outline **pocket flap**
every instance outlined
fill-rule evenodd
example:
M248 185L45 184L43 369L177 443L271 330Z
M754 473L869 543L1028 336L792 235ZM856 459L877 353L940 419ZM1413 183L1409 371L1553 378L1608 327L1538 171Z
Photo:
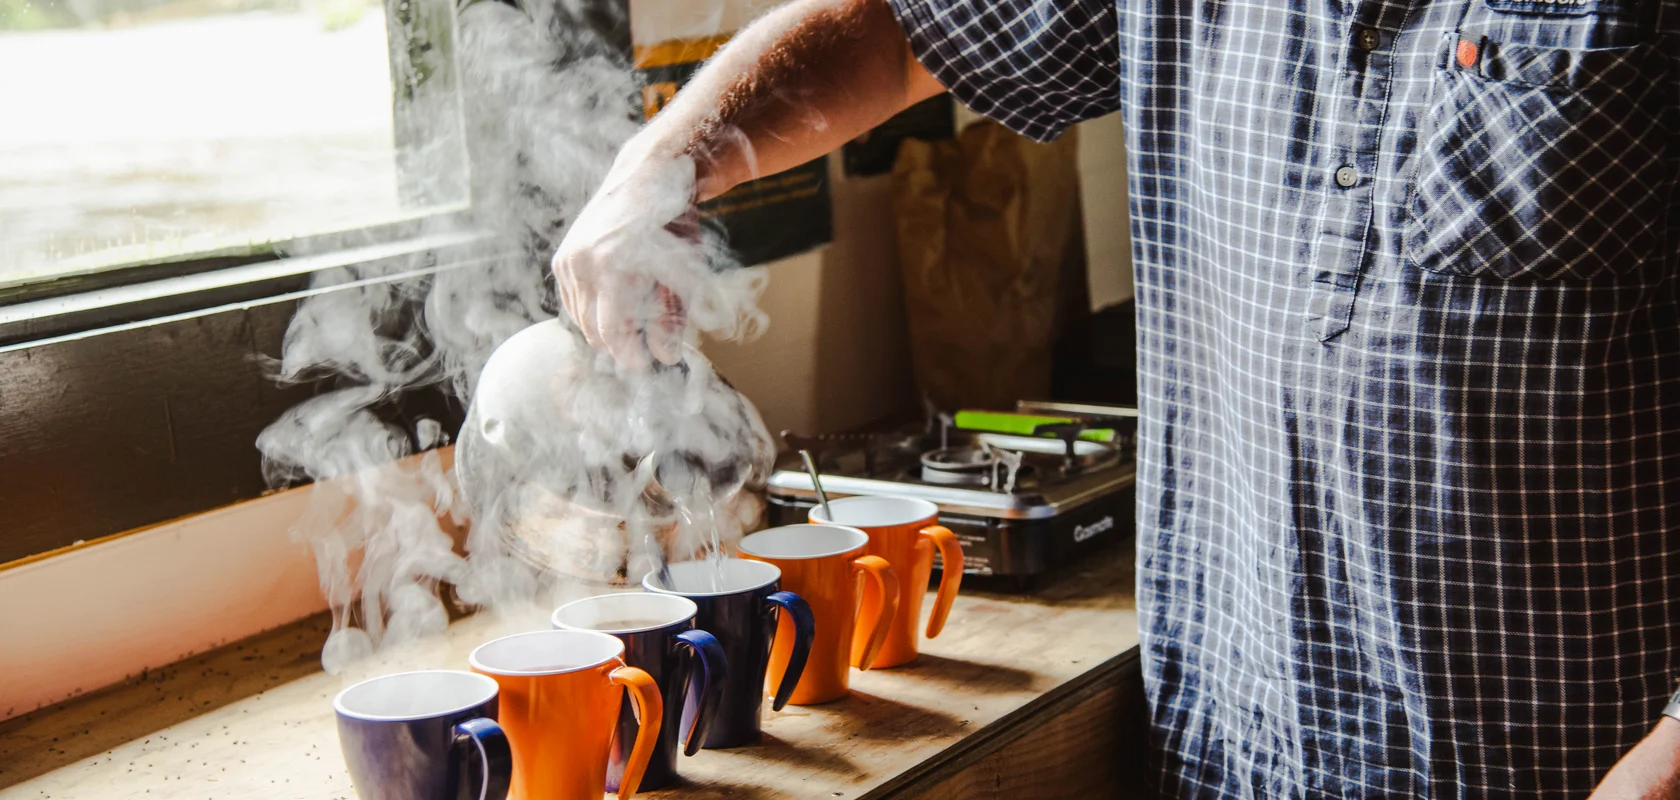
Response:
M1484 41L1479 66L1482 75L1490 80L1563 89L1579 89L1590 84L1631 85L1648 71L1652 47L1644 44L1626 47L1583 49L1557 48Z

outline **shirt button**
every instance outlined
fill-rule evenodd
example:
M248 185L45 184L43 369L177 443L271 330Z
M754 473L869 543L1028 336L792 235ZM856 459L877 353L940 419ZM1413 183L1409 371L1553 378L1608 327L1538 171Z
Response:
M1382 45L1382 38L1380 32L1374 28L1361 28L1356 35L1356 41L1359 47L1367 51L1375 50Z
M1359 175L1355 168L1351 166L1342 166L1336 170L1334 175L1336 183L1341 187L1346 188L1354 186L1359 181Z

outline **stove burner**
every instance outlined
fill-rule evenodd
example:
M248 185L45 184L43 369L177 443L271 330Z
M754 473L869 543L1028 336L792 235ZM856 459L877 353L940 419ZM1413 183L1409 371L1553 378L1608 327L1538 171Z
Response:
M948 416L930 410L928 422L869 432L807 436L783 432L789 447L768 482L769 525L802 523L818 501L812 480L795 451L809 448L816 457L822 486L832 498L864 495L919 498L938 505L940 523L954 532L963 545L966 572L1023 585L1107 541L1120 538L1130 529L1136 413L1132 408L1088 406L1033 409L1021 404L1020 412L1078 418L1078 424L1039 425L1031 435L957 429ZM1086 429L1113 432L1101 442Z
M965 447L936 449L921 455L921 479L929 483L944 485L985 485L991 482L997 459L990 451Z

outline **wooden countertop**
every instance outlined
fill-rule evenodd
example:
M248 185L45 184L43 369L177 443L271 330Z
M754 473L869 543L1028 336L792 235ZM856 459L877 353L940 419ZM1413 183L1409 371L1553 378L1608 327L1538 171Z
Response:
M854 674L852 697L830 704L770 713L762 746L705 752L678 764L688 786L640 795L653 798L882 797L938 774L1037 710L1043 711L1125 663L1134 665L1137 627L1133 597L1132 546L1127 542L1047 579L1043 588L1026 596L964 590L941 637L925 642L921 659L905 667ZM319 671L319 650L328 620L316 617L148 674L109 689L0 724L0 800L143 798L355 798L338 751L331 697L343 686L368 675L417 668L466 668L465 655L476 644L503 633L547 627L542 612L524 625L483 615L454 623L447 634L342 677Z

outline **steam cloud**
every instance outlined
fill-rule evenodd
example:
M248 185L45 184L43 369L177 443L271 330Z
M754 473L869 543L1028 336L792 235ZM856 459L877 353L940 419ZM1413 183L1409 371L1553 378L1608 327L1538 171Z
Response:
M552 606L565 597L633 579L667 559L692 558L725 549L761 518L760 488L774 453L756 410L714 373L690 342L680 366L627 373L587 346L559 313L546 269L556 246L604 178L620 145L637 130L636 81L626 64L563 2L521 10L496 2L476 2L459 13L456 58L474 200L468 218L429 223L432 233L490 232L491 236L423 278L387 279L427 269L423 258L398 259L322 273L315 280L324 291L303 301L287 333L276 371L282 381L334 378L336 388L293 407L258 437L267 479L275 487L313 480L309 509L294 532L312 548L334 617L322 664L333 673L384 647L443 630L451 616L440 586L450 584L462 605L499 609ZM678 162L667 179L648 180L633 199L646 226L616 231L615 252L629 265L624 281L659 279L684 298L695 328L723 336L750 335L765 323L756 303L763 275L733 266L718 236L681 240L663 226L687 208L693 167ZM402 425L387 419L392 400L407 391L436 385L471 407L451 471L432 448L450 439L442 424L430 419ZM405 166L411 172L446 154L422 154ZM462 554L454 532L468 529Z

